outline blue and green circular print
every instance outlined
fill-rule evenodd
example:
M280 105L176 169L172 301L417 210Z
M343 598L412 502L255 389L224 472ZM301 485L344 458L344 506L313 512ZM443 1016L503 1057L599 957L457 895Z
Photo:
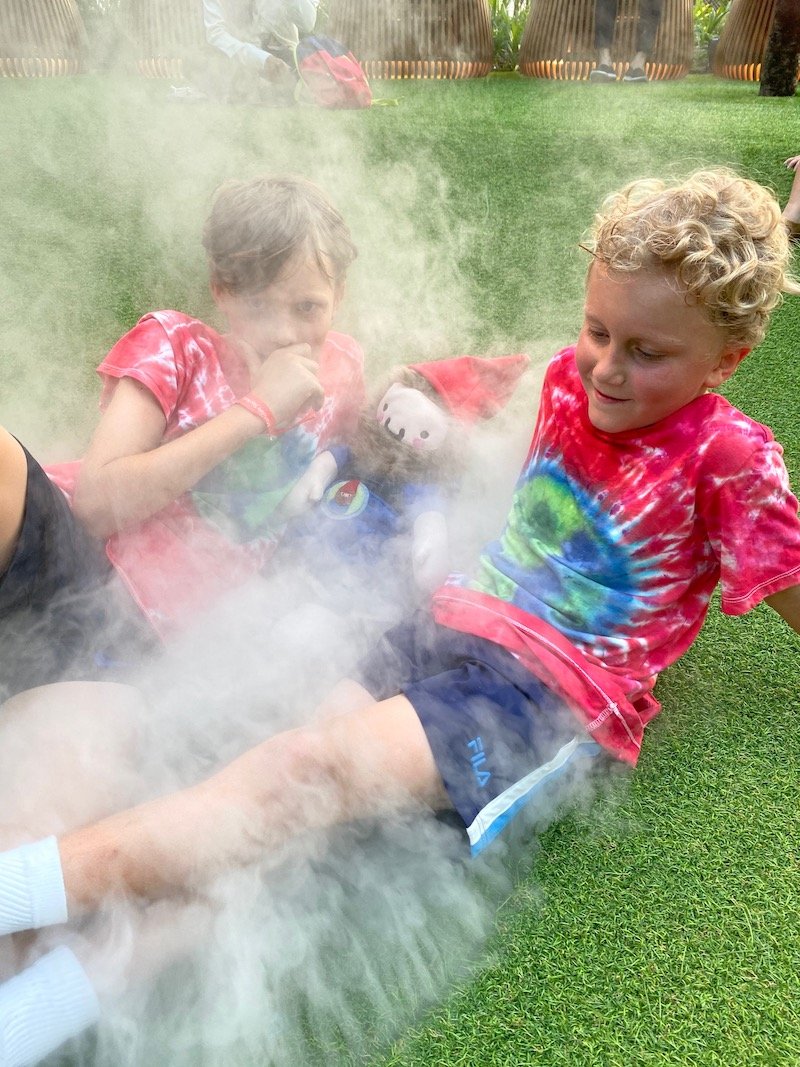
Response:
M490 546L482 558L476 586L545 619L559 628L597 634L630 619L634 589L631 546L623 543L618 529L603 504L570 480L556 464L540 464L518 488L506 527L499 541Z

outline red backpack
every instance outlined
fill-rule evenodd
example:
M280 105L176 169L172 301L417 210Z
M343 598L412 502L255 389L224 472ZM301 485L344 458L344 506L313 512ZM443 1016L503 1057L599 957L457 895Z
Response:
M296 50L296 62L301 81L315 104L327 109L344 108L355 109L369 107L372 102L372 92L366 77L354 55L340 42L325 36L308 36L300 40Z

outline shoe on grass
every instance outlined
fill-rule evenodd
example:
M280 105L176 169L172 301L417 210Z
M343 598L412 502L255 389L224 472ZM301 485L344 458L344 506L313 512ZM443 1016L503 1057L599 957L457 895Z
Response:
M592 82L603 82L616 81L616 73L613 67L607 64L599 64L590 72L589 79Z
M188 102L195 102L204 101L209 99L208 95L203 91L187 85L181 86L171 86L167 99Z
M623 82L633 83L648 82L648 77L646 71L640 67L628 68L628 70L623 77Z

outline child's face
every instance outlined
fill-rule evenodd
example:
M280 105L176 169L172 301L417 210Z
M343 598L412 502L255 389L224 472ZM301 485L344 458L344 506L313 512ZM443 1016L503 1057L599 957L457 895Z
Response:
M687 303L668 275L655 271L640 270L632 274L608 272L600 263L593 263L588 276L583 324L576 349L576 362L588 399L589 418L596 428L609 433L639 429L667 417L709 389L718 386L732 374L748 350L730 343L723 328L710 322L700 308Z
M276 279L263 289L254 293L233 294L217 287L213 287L215 302L225 317L231 334L251 347L262 362L275 350L299 344L309 344L316 359L331 325L341 296L336 286L315 261L304 258L290 262Z

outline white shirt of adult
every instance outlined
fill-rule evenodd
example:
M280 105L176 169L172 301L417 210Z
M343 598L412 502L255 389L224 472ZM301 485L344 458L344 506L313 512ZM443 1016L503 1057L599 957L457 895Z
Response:
M203 0L205 33L208 43L230 58L256 73L261 73L270 54L259 45L262 38L272 36L287 43L297 43L298 37L311 33L315 25L319 0Z

